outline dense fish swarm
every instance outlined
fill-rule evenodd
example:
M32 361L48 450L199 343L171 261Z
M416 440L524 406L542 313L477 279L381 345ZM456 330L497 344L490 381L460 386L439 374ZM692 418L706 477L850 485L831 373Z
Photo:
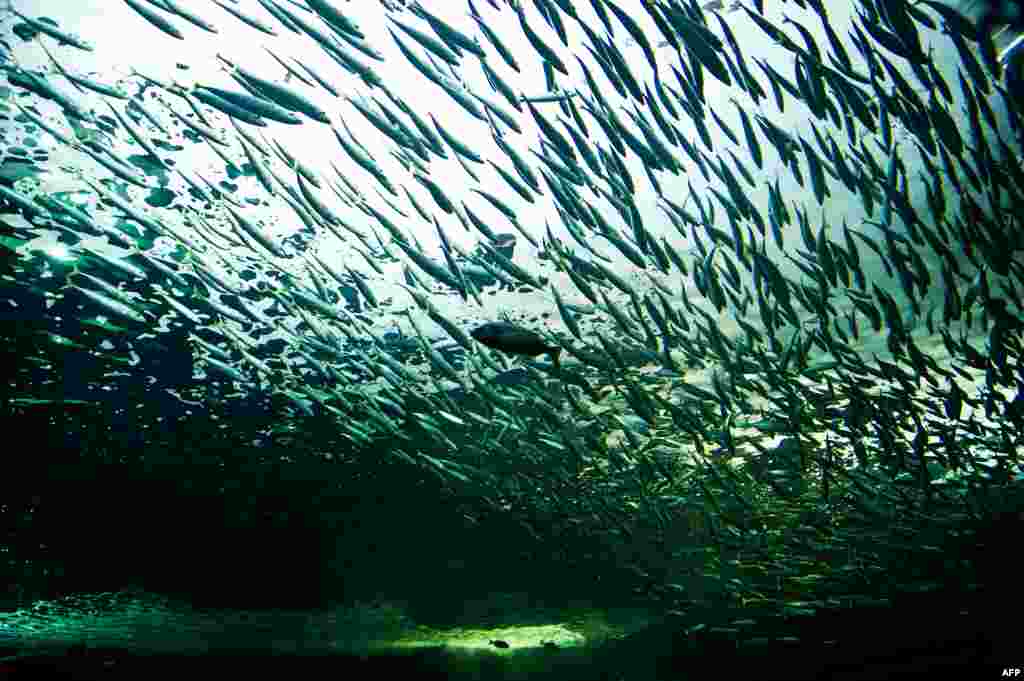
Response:
M80 65L94 52L125 59L97 36L79 36L60 20L13 11L6 19L3 102L9 127L0 172L9 374L1 404L6 414L105 412L125 429L106 436L145 449L202 415L260 447L286 447L288 460L335 463L339 478L360 467L426 480L473 525L500 518L539 552L628 573L631 584L678 614L720 598L738 607L801 615L872 592L874 579L914 581L912 561L879 558L878 546L917 531L920 556L939 551L947 530L986 516L995 491L1020 480L1024 397L1022 326L1024 175L1019 148L1021 94L1004 90L1005 34L978 33L972 20L936 1L889 0L698 3L694 0L497 1L460 3L263 0L251 3L111 0L122 20L178 59L201 61L162 72L94 72ZM135 419L155 399L168 407ZM223 37L244 34L259 50Z

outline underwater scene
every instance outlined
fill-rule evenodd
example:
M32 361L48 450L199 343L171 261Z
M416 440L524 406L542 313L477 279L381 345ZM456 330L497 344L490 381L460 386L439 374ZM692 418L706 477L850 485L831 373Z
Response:
M1024 495L1024 181L1024 8L1009 0L12 0L0 9L0 409L6 442L0 479L0 678L143 678L199 672L418 678L643 681L731 677L761 679L890 679L955 671L979 679L1024 667L1013 633Z

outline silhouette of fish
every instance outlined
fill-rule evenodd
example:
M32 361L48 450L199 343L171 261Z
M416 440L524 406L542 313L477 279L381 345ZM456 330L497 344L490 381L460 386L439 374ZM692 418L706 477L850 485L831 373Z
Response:
M474 339L486 346L506 353L530 357L534 357L541 354L548 354L551 358L553 365L558 369L561 347L548 345L541 336L534 332L509 322L503 321L487 322L473 330L470 334Z

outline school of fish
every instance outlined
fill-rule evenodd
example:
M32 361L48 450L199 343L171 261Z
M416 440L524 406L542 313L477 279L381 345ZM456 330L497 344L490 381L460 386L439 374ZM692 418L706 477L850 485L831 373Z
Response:
M92 208L60 194L0 184L0 200L36 229L57 232L75 258L14 259L4 277L29 298L76 300L93 339L183 328L208 382L279 395L294 416L334 415L340 435L358 449L388 441L388 453L451 484L477 485L494 499L541 476L569 480L597 467L610 477L672 476L670 469L639 467L651 427L728 457L738 455L733 430L751 424L764 438L824 431L837 473L869 488L871 461L912 473L923 488L985 451L996 469L1014 475L1024 419L1021 300L1024 198L1017 105L970 19L937 0L856 0L849 27L833 25L826 0L698 4L696 0L466 1L460 25L425 1L372 3L385 16L389 45L377 44L360 27L351 4L331 0L123 0L137 15L137 28L188 43L238 21L267 43L288 32L330 60L332 72L268 46L275 68L256 70L219 51L226 84L184 83L136 73L114 84L75 70L75 52L97 47L56 20L11 11L26 39L0 64L13 91L10 116L91 165L76 177ZM277 141L275 130L322 125L336 145L328 168ZM172 159L176 134L222 158L221 176L209 176ZM544 314L495 321L483 303L495 294L543 301ZM84 339L51 332L39 341L87 353L124 371L144 370ZM270 220L229 188L242 173L280 217ZM546 463L514 482L507 466L489 467L495 451ZM407 95L384 67L397 58L418 71L421 90ZM517 76L542 70L547 91L522 93ZM443 120L430 109L434 97L457 104L462 120ZM21 67L18 52L45 49L49 69ZM587 429L596 421L625 435L613 449ZM151 200L161 186L181 188L173 210ZM625 412L597 418L610 392L621 398ZM79 241L98 238L129 252L125 258ZM546 210L546 225L519 219L525 207ZM931 42L940 40L957 59L937 62ZM802 114L802 128L778 123L777 113ZM349 125L364 118L378 137L355 134ZM514 31L521 31L532 51L510 49ZM277 221L300 224L297 234L280 237ZM345 245L344 259L317 246L328 241ZM469 72L482 72L491 92L472 85ZM492 138L486 150L466 143L482 133ZM758 40L785 58L762 58ZM44 99L59 115L39 113Z

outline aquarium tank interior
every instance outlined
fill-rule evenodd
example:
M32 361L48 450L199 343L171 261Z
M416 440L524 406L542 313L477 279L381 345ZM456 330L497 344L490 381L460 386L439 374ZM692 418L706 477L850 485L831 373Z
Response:
M0 678L138 679L189 674L593 681L671 681L702 678L805 679L996 678L1023 667L1015 631L1024 477L1019 449L1024 438L1024 12L1019 1L929 0L8 0L0 10L0 413L5 441L0 482Z

